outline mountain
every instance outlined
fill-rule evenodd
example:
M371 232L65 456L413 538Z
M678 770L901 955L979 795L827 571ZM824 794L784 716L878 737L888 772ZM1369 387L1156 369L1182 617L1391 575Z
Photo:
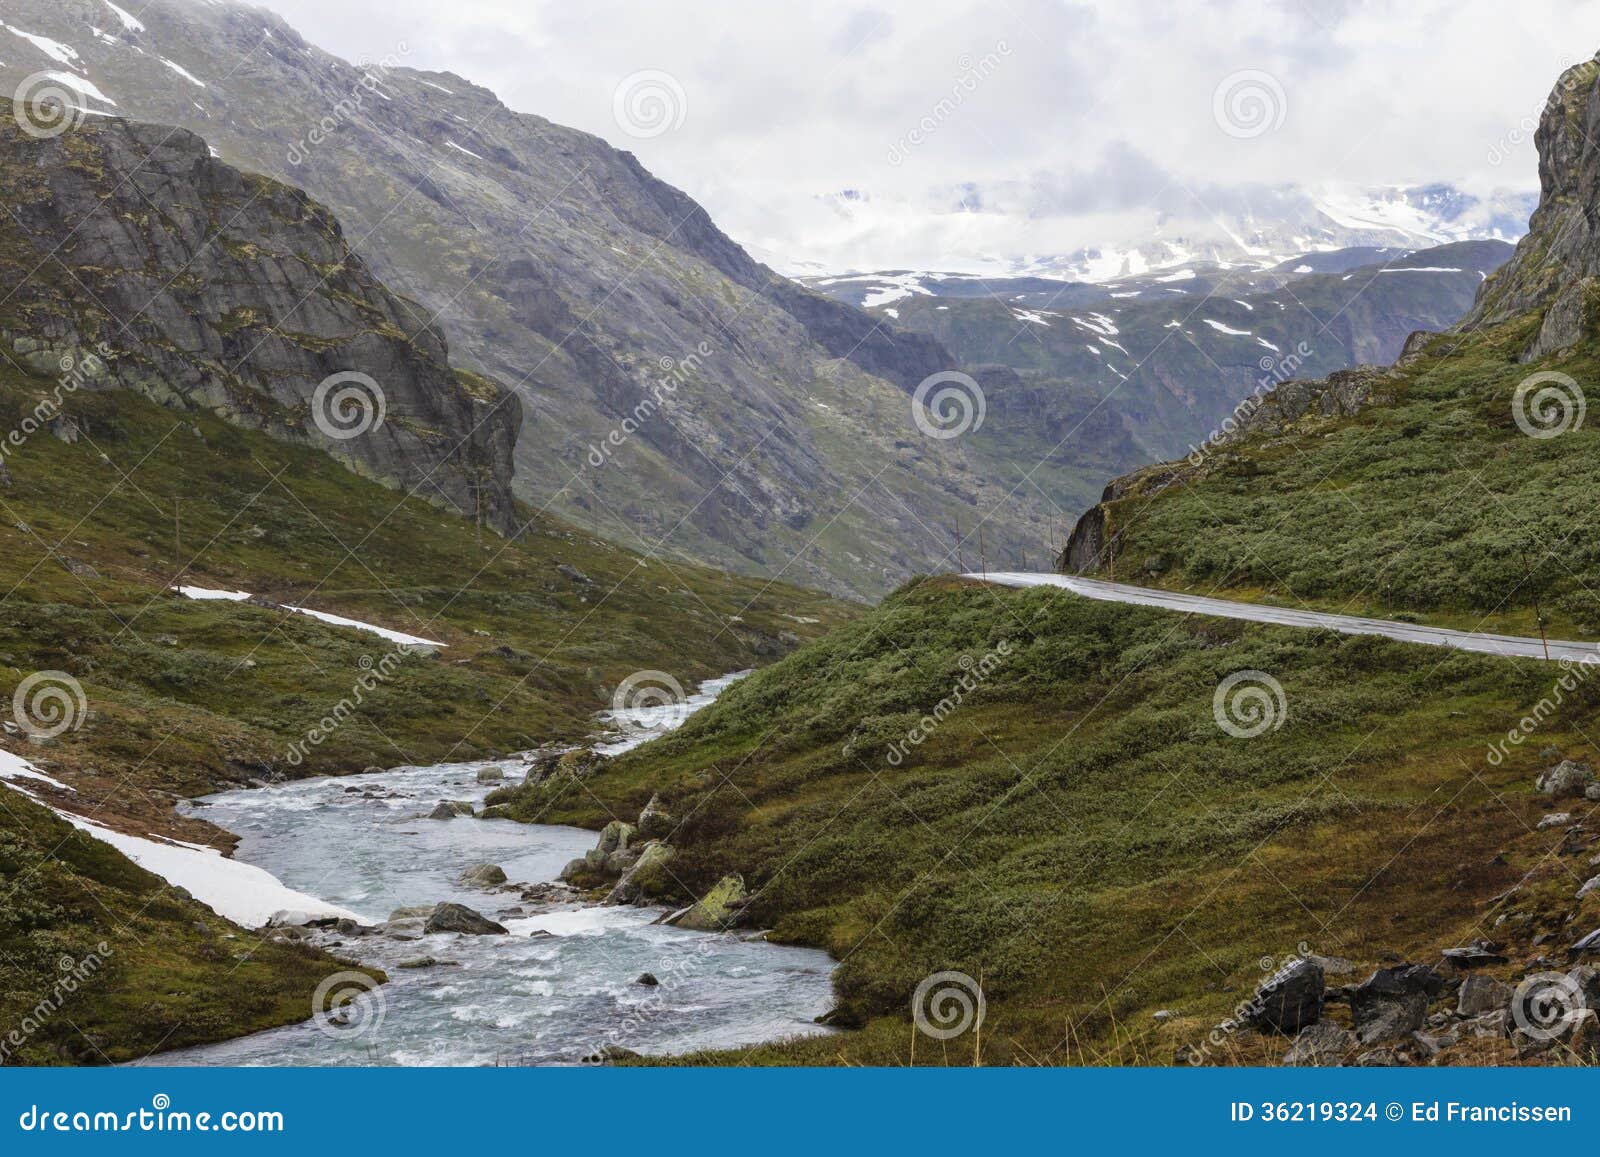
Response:
M923 197L875 196L869 188L821 198L826 208L807 237L810 248L777 261L777 267L811 282L828 271L886 272L891 266L871 255L891 254L896 264L970 277L1031 277L1102 284L1125 278L1169 273L1197 264L1261 270L1316 253L1353 248L1414 249L1473 239L1514 240L1522 235L1537 195L1510 189L1475 194L1444 183L1416 186L1207 185L1198 188L1142 158L1125 156L1093 181L1043 173L1012 182L977 183L930 189Z
M522 817L594 824L646 804L685 818L670 836L679 903L717 891L736 873L745 897L724 919L837 955L838 1021L860 1031L702 1059L775 1063L1292 1064L1313 1061L1334 1064L1594 1064L1592 1038L1520 1032L1511 987L1533 973L1560 968L1575 993L1593 982L1600 897L1587 883L1600 843L1585 810L1600 704L1587 664L1518 659L1094 601L1057 588L1014 590L948 575L907 584L866 616L744 681L665 741L636 750L564 797L536 786L515 793ZM1586 419L1586 384L1600 379L1600 322L1590 281L1600 270L1591 226L1600 210L1600 59L1565 73L1538 128L1544 196L1514 257L1488 279L1391 263L1359 267L1374 293L1399 280L1448 276L1478 290L1467 321L1444 332L1412 334L1393 363L1286 381L1248 400L1230 427L1188 455L1115 479L1073 538L1099 540L1077 563L1119 582L1510 635L1600 641L1600 542L1588 522L1600 476L1600 431ZM1259 1013L1285 965L1309 980L1320 1024L1309 1036ZM1126 315L1066 311L1021 333L1066 331L1105 352L1129 335ZM916 1041L940 995L970 1010L947 1051ZM1209 340L1250 346L1277 310L1241 309ZM1481 1017L1455 997L1466 968L1500 983ZM1342 286L1344 274L1312 274L1286 287ZM918 295L896 304L923 310L962 304Z
M442 331L458 364L515 389L527 414L514 452L516 496L642 549L863 595L944 561L960 524L1005 496L988 461L962 442L920 436L906 394L931 373L959 369L938 344L802 288L752 261L692 201L601 140L510 109L467 79L403 67L404 52L361 69L318 50L272 14L229 1L154 0L134 15L100 0L17 0L7 5L0 77L14 91L63 94L93 120L115 114L195 132L229 164L302 187L343 221L350 246L384 284L423 307L417 325ZM1037 546L1046 502L1029 490L987 524L996 549Z
M930 334L967 365L1004 366L1014 373L979 375L992 397L1004 396L1013 380L1037 391L1041 405L1064 415L1097 410L1113 417L1126 439L1117 444L1104 435L1070 442L1075 451L1088 442L1128 461L1162 459L1185 453L1213 437L1240 403L1290 378L1394 359L1413 331L1447 329L1468 310L1481 283L1512 251L1506 242L1475 240L1416 251L1352 250L1320 255L1284 269L1253 272L1208 268L1182 279L1129 288L1130 280L1043 297L991 292L1006 286L991 281L985 294L912 293L876 308L903 329ZM1051 492L1064 505L1090 505L1102 482L1082 474L1056 479ZM1041 456L1053 446L1052 430L1039 426Z
M514 528L511 452L522 420L520 403L491 380L451 369L444 340L416 304L392 295L349 248L333 215L296 189L236 170L209 155L204 143L188 131L95 118L62 135L29 132L28 110L0 103L0 189L10 211L0 222L0 264L13 288L0 306L0 333L14 357L43 374L70 376L74 388L131 388L177 408L204 408L282 439L315 443L356 471L510 533Z

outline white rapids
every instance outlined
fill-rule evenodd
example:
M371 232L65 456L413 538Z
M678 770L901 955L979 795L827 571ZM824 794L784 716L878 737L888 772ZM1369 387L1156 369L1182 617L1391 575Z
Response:
M655 926L656 908L572 906L538 914L513 891L488 892L458 885L455 877L475 862L498 863L514 884L551 881L566 863L595 845L596 833L573 828L460 817L444 821L424 818L439 800L481 801L496 785L476 782L480 769L501 768L508 782L520 782L525 764L515 760L398 768L225 792L195 802L196 813L242 837L235 858L264 869L286 885L377 924L397 908L453 899L505 924L510 936L431 935L405 942L378 935L345 938L333 951L387 970L390 981L362 999L368 1015L347 1030L332 1028L321 1018L221 1043L160 1054L145 1063L160 1065L366 1065L459 1066L575 1063L609 1043L651 1055L732 1047L825 1030L812 1021L831 1006L831 961L825 952ZM625 714L604 719L624 733L615 743L660 733L660 721L632 719ZM734 677L703 683L693 705L709 703ZM400 969L399 963L425 957L442 962L426 968ZM653 988L635 983L647 971L661 982Z

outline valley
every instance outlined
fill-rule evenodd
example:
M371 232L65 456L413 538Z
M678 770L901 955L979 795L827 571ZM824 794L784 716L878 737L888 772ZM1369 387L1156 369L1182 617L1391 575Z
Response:
M1210 214L1223 239L1176 232L952 270L847 268L783 277L628 150L523 110L455 72L334 56L270 10L224 0L9 0L0 35L0 355L0 993L0 1064L538 1066L1570 1065L1600 1063L1599 693L1600 542L1587 526L1598 460L1584 392L1600 373L1600 60L1566 68L1538 121L1540 196L1415 184L1311 195L1292 183ZM1526 993L1541 976L1576 1005L1552 1028Z

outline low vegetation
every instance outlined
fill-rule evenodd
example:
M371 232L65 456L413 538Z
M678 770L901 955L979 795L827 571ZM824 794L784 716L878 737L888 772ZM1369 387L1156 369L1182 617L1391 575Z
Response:
M1493 926L1492 898L1549 858L1562 833L1532 830L1546 804L1532 796L1539 747L1578 749L1600 703L1600 691L1581 679L1533 742L1491 766L1486 745L1550 690L1556 667L1352 637L1189 617L1079 599L1055 590L1011 591L941 579L907 585L875 612L738 684L679 732L637 750L558 798L530 797L543 818L593 825L634 815L655 791L677 821L672 870L685 895L701 893L728 872L740 872L755 894L744 921L780 940L826 946L838 959L836 1020L862 1032L761 1047L712 1060L907 1064L910 1058L909 998L924 976L955 969L981 982L989 1007L981 1041L916 1044L916 1063L983 1063L1171 1062L1179 1046L1196 1043L1262 980L1260 959L1286 957L1302 945L1364 961L1429 953ZM1265 672L1284 692L1263 734L1240 739L1219 727L1213 699L1222 680L1239 671Z

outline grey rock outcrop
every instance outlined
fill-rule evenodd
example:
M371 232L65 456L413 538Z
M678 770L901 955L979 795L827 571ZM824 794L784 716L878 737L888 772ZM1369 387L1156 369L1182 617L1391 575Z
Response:
M1534 137L1539 156L1540 200L1511 259L1483 283L1472 310L1458 327L1465 330L1498 323L1535 310L1541 311L1540 327L1520 358L1525 362L1562 350L1594 331L1595 309L1600 296L1600 221L1592 211L1600 199L1600 149L1594 144L1600 131L1600 60L1586 60L1565 70L1544 106Z
M1351 1014L1357 1035L1363 1044L1376 1045L1404 1039L1423 1026L1430 1002L1443 990L1444 978L1428 965L1403 965L1378 969L1367 981L1350 991Z
M1357 1038L1345 1028L1328 1021L1320 1021L1301 1030L1282 1061L1287 1066L1337 1066L1347 1062L1358 1044Z
M1325 977L1321 966L1309 960L1295 960L1281 968L1257 989L1249 1004L1243 1023L1257 1030L1293 1035L1320 1020L1324 999Z
M286 441L318 446L357 473L508 532L513 528L512 451L521 423L521 402L494 382L451 369L445 339L424 308L390 292L350 247L334 215L297 188L238 170L211 155L203 139L184 129L90 116L69 132L41 139L22 130L8 102L0 108L0 190L10 210L0 222L1 268L16 288L0 321L0 339L19 360L54 378L64 361L94 351L105 371L87 376L84 388L127 387L175 409L203 409Z

